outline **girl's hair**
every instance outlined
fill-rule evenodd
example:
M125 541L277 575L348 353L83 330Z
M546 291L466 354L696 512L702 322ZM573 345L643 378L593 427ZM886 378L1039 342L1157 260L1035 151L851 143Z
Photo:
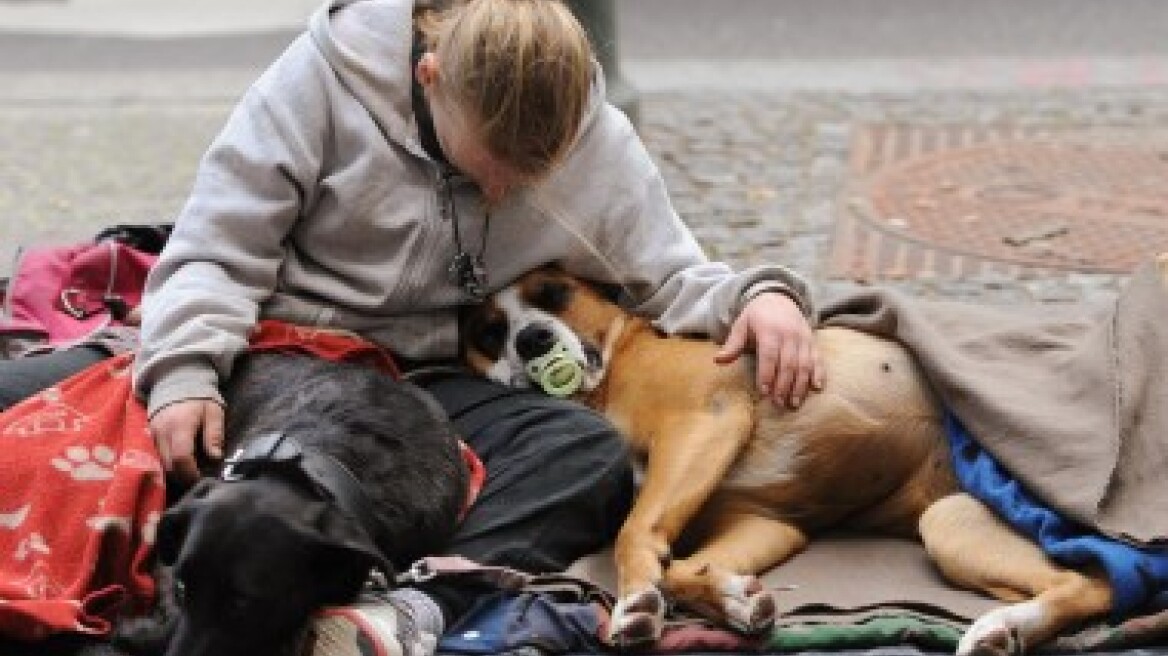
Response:
M588 101L591 87L593 54L585 31L566 6L558 0L468 0L418 22L426 38L428 48L439 55L437 90L467 116L488 153L524 175L535 178L543 176L565 155L574 142Z

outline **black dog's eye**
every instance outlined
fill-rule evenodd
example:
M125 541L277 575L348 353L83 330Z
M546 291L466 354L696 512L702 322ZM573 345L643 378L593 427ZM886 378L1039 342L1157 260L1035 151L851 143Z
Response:
M529 301L535 307L553 314L558 314L564 311L569 305L571 294L571 289L566 283L559 281L546 281L539 284L535 289Z
M178 607L182 608L186 604L187 594L187 588L185 583L181 580L175 579L173 586L173 595L174 601Z

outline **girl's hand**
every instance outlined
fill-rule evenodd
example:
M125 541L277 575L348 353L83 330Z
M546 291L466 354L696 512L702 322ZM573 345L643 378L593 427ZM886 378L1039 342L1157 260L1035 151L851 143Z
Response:
M824 386L825 370L817 348L813 330L796 303L784 293L764 292L750 300L736 319L724 344L714 360L719 364L729 364L743 354L748 346L753 344L757 360L757 383L760 393L771 398L776 405L785 405L793 409L799 408L811 390L820 391Z
M224 439L224 408L212 399L190 399L164 406L150 419L149 426L165 469L173 473L186 484L194 483L201 476L196 459L198 441L201 437L203 451L214 460L221 459Z

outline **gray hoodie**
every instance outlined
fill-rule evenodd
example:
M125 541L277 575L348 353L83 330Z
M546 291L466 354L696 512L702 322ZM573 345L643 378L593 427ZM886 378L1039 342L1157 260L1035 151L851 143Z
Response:
M456 307L475 301L456 285L448 269L456 253L453 220L457 220L464 250L477 253L481 243L491 290L499 288L530 269L554 261L577 275L622 284L640 312L668 332L702 333L721 340L744 300L763 288L786 290L811 314L806 286L798 276L780 266L757 267L735 275L725 264L709 262L670 204L661 176L623 113L604 101L603 75L596 68L591 99L576 146L563 164L539 186L516 193L491 213L488 231L477 187L457 175L450 183L458 219L443 218L442 167L423 150L411 104L412 0L331 0L311 18L309 26L245 94L201 162L190 198L148 283L135 384L152 412L179 399L220 398L218 384L247 345L249 331L260 318L353 331L410 359L449 358L458 355Z

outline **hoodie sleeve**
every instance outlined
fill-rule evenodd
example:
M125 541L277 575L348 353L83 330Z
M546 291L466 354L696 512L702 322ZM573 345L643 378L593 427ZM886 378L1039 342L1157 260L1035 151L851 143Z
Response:
M150 414L175 401L205 397L222 402L217 383L229 373L234 360L247 346L249 333L258 318L260 305L272 294L284 256L284 239L299 215L319 173L323 109L310 66L294 66L294 47L247 92L200 163L191 194L176 223L176 228L146 283L140 349L135 366L135 391L147 400ZM275 95L280 89L296 90L285 98Z
M799 274L779 264L755 266L736 272L725 263L710 261L672 205L662 176L624 115L611 105L606 105L579 145L580 152L573 157L581 162L599 162L615 192L605 198L584 202L592 207L577 210L603 216L602 223L596 227L597 251L568 264L583 275L620 283L632 297L634 311L653 320L656 326L669 334L701 334L720 342L728 335L730 326L748 300L763 292L778 292L790 296L810 320L814 312L809 286ZM594 180L596 167L591 167Z
M654 325L667 333L702 334L720 342L724 341L734 320L749 300L760 293L777 292L790 296L810 320L813 311L809 287L800 275L782 265L757 265L736 272L727 264L708 260L693 236L672 207L662 178L655 167L647 175L639 189L631 190L629 213L618 222L633 227L625 233L633 238L615 242L625 244L619 256L629 263L629 270L645 272L642 278L632 277L637 313L654 318Z

